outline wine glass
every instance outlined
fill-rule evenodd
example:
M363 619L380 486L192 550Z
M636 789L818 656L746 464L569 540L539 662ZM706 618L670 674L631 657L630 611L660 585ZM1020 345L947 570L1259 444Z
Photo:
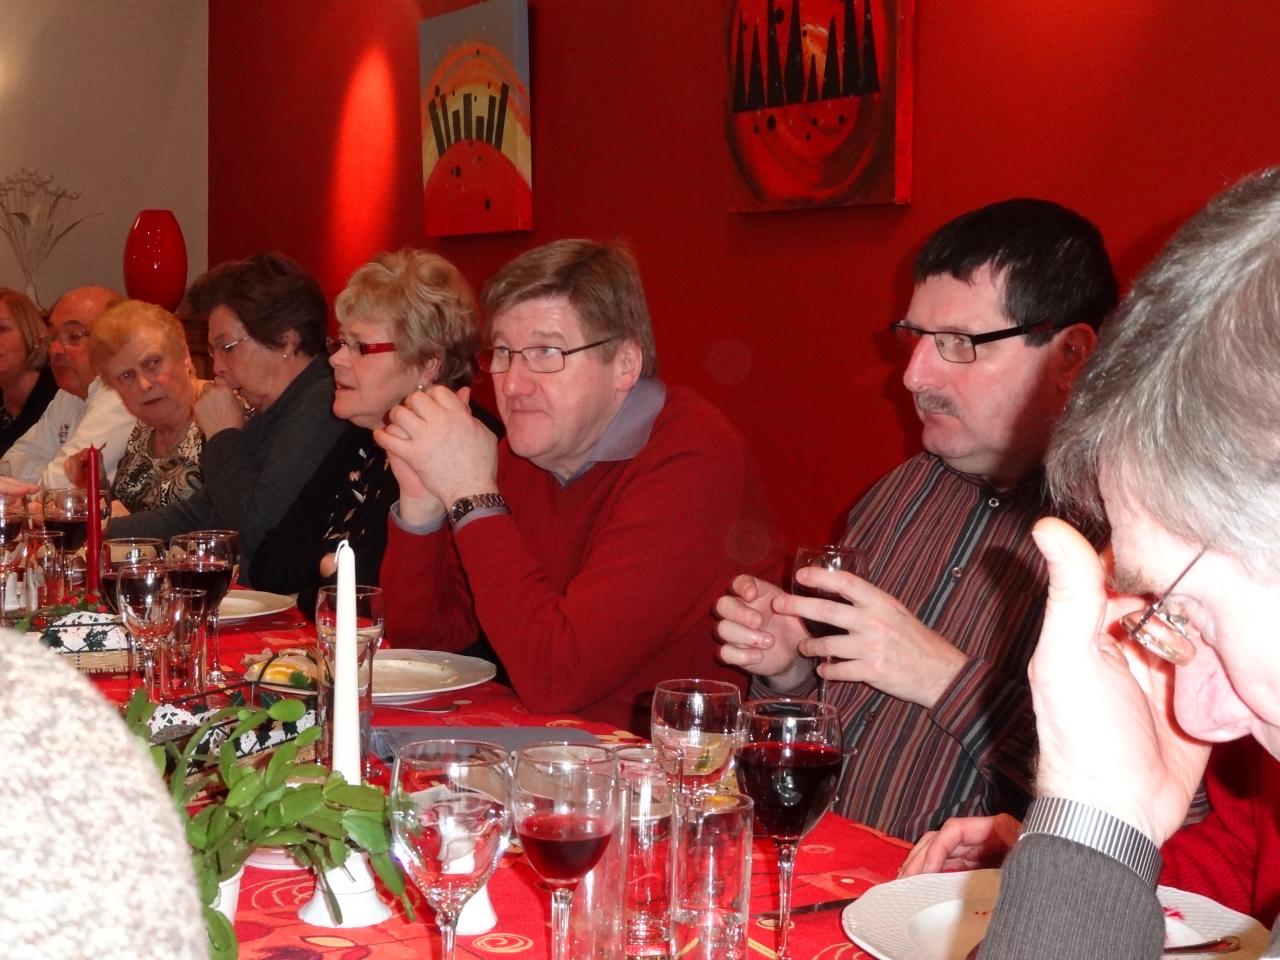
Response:
M175 628L182 612L182 598L171 589L168 566L162 563L142 563L118 569L117 586L118 608L124 624L138 651L141 660L147 697L153 702L159 702L156 672L156 655L159 645Z
M27 517L27 512L24 498L20 495L0 493L0 625L13 625L17 618L9 615L8 581L25 563L25 544L24 535Z
M778 960L790 960L789 937L793 869L797 846L828 809L836 793L842 763L840 722L835 708L821 701L781 698L751 701L742 707L742 742L737 773L740 790L754 801L755 828L774 840L778 851L780 892Z
M396 857L434 910L441 934L443 960L453 959L456 922L462 907L491 876L503 852L511 830L510 781L506 750L492 743L462 740L432 740L407 743L396 752L390 790L391 828Z
M52 488L44 491L41 502L43 524L46 529L63 532L62 550L66 559L66 588L68 593L81 592L85 586L85 569L88 558L83 558L82 552L86 543L89 514L88 491L82 488ZM98 520L109 514L103 511L104 500L99 501Z
M819 546L803 546L797 549L792 572L792 593L798 596L819 598L846 604L851 602L841 594L800 584L795 577L796 572L807 567L817 567L828 570L846 571L860 577L865 576L867 568L866 552L858 548L842 545L823 545ZM823 621L802 618L809 635L816 638L840 634L844 632L842 628ZM827 702L827 678L819 675L818 690L818 699ZM823 663L831 663L832 657L823 657Z
M113 611L118 614L117 599L118 568L146 562L162 562L165 558L164 542L156 538L116 538L104 540L100 550L100 561L102 598Z
M651 737L664 773L673 787L681 793L710 793L732 764L737 740L741 694L738 686L729 682L699 679L675 679L660 682L655 689L651 711Z
M567 956L568 926L573 891L600 859L609 844L615 820L618 784L616 761L611 752L602 746L550 742L527 745L516 752L514 763L514 785L513 808L515 828L531 866L552 889L553 960L563 960Z
M237 571L240 558L240 536L235 531L202 530L171 537L168 557L171 568L171 577L175 586L206 590L206 618L208 625L209 649L205 679L206 685L224 685L240 678L231 672L221 669L219 636L219 608L228 591Z

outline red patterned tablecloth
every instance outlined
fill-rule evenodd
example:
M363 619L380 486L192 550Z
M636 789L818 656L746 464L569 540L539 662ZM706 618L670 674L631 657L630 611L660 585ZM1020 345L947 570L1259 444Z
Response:
M274 871L247 867L242 885L236 928L243 960L356 960L367 957L422 960L440 956L440 943L431 910L419 902L418 921L408 922L398 908L392 919L376 927L332 930L306 925L297 919L297 909L312 897L314 878L302 871ZM910 846L832 814L825 817L798 850L794 892L795 905L852 896L895 876ZM493 931L477 937L458 937L457 957L543 960L549 956L549 891L541 885L520 855L507 855L500 864L489 885L499 922ZM554 728L570 726L586 730L606 743L636 740L629 732L569 715L552 716L529 713L508 689L492 682L435 698L431 705L457 703L456 712L434 716L391 707L375 709L376 726L534 726ZM239 668L244 653L313 644L314 633L297 627L302 618L295 613L224 627L223 663ZM799 960L853 960L867 956L844 937L838 909L795 917L791 941L793 956ZM771 842L757 841L754 852L749 946L751 955L775 958L776 922L754 918L757 914L778 909L776 860ZM117 684L103 681L104 692L118 694Z

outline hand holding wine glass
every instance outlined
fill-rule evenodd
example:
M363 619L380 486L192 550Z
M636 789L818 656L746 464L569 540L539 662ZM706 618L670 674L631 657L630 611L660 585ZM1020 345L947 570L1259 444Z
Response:
M434 910L441 934L444 960L453 959L456 922L464 904L488 879L498 863L511 831L510 780L505 749L482 741L436 740L411 742L397 750L390 791L391 825L396 857Z
M729 682L699 679L677 679L660 682L655 689L651 711L651 737L663 770L672 786L681 793L713 791L717 782L726 774L732 763L737 742L741 693L736 685Z
M563 743L537 743L517 750L514 767L514 824L531 866L552 889L553 960L565 960L567 948L569 915L574 887L598 862L609 844L615 820L618 785L616 761L611 752L601 746Z
M804 546L797 549L792 572L792 592L797 596L818 598L849 605L849 600L840 594L800 584L796 578L796 572L807 567L815 567L848 572L863 578L867 571L866 553L860 549L842 545L823 545L818 547ZM836 635L845 632L842 628L820 620L801 618L810 636L817 638ZM818 700L827 702L827 681L825 677L819 676ZM824 662L830 662L830 658L824 658Z
M798 842L811 830L830 806L837 789L842 760L840 723L835 708L817 701L782 698L752 701L742 707L743 739L737 773L740 790L753 800L756 829L774 840L778 851L780 885L779 936L777 952L778 960L789 960L789 934L793 867Z

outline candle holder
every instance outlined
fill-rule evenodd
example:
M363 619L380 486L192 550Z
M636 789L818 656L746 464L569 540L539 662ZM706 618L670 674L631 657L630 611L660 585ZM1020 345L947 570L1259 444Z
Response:
M378 895L366 854L352 851L343 866L326 871L324 877L337 902L341 916L340 920L332 915L318 877L315 892L310 900L299 909L298 918L309 925L334 928L355 928L376 925L389 919L391 911Z

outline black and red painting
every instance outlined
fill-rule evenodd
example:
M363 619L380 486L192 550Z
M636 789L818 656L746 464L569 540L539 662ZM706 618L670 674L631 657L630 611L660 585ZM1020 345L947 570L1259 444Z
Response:
M729 35L730 90L727 99L726 137L734 169L730 189L731 209L748 212L877 203L906 203L911 197L911 64L913 0L735 0L731 4Z
M529 104L528 16L526 0L492 0L421 21L419 35L425 232L429 237L532 229L531 126Z

